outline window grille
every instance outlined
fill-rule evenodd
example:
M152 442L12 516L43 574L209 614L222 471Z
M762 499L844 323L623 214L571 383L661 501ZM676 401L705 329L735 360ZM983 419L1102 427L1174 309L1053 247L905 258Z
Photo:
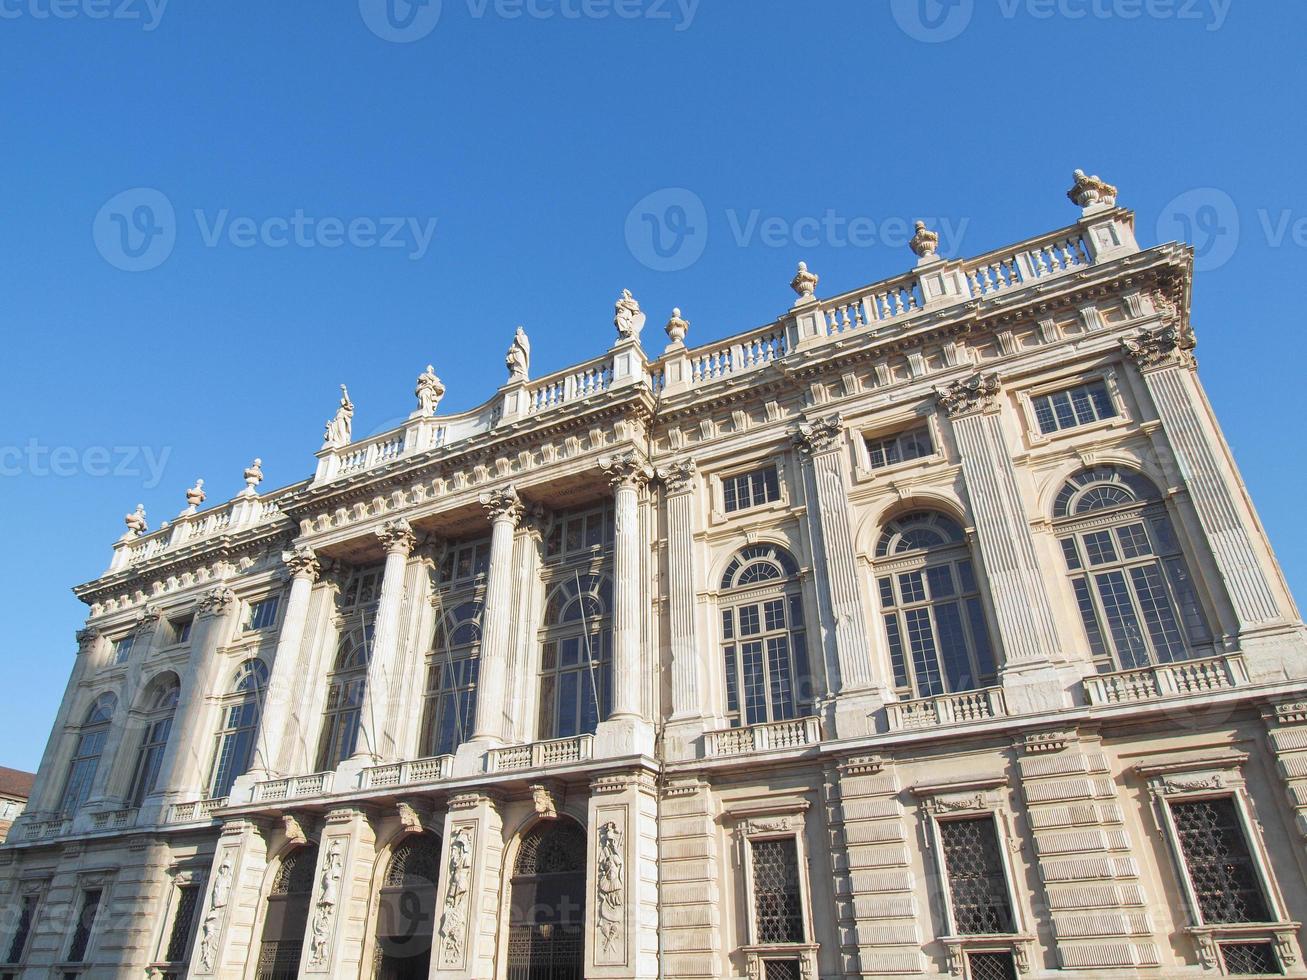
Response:
M724 512L730 513L769 503L780 499L778 471L773 464L722 480Z
M22 899L17 927L11 942L6 959L6 963L17 963L21 961L26 950L28 940L30 936L39 896L33 895L25 895Z
M765 980L801 980L801 962L797 959L784 959L772 960L764 960L764 974Z
M69 962L79 963L84 960L103 892L99 889L91 889L84 893L81 910L74 931L67 958Z
M1033 397L1031 401L1041 433L1047 435L1052 433L1085 425L1104 419L1117 417L1118 413L1104 381L1096 381L1090 383L1043 395Z
M1233 797L1224 797L1192 801L1172 801L1170 805L1185 864L1203 924L1221 924L1267 922L1272 920Z
M935 455L936 451L928 424L922 425L893 435L866 440L870 464L873 469L885 468L903 462Z
M800 943L804 940L797 846L795 838L755 841L751 842L756 932L758 944Z
M178 888L177 905L174 914L168 942L165 953L165 961L171 963L179 963L186 960L190 944L192 930L201 890L199 886L189 885Z
M1002 864L1000 845L993 818L988 816L946 821L938 824L946 864L955 932L960 935L985 934L1009 934L1015 931L1006 875Z
M1271 944L1263 942L1251 942L1247 943L1224 943L1219 946L1226 974L1231 975L1283 975L1283 971L1275 955Z
M303 944L301 940L285 940L281 941L266 941L261 944L256 970L256 980L297 980Z
M970 980L1019 980L1012 954L1007 952L976 952L968 955L968 961Z

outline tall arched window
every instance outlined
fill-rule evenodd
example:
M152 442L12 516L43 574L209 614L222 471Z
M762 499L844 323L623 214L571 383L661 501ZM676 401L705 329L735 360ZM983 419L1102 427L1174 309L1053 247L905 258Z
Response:
M1089 646L1101 669L1130 669L1191 657L1212 643L1211 633L1166 509L1155 486L1139 474L1111 466L1084 470L1067 481L1054 501L1054 520Z
M308 922L318 851L316 842L295 848L284 855L278 868L266 901L265 915L255 976L257 980L293 980L298 976L304 936Z
M482 600L471 600L455 606L438 623L428 663L428 678L424 704L421 751L426 757L453 753L473 732L481 636Z
M806 634L797 563L787 551L772 544L759 544L741 549L726 566L721 583L721 621L727 716L732 727L791 719L812 714L814 690L806 644Z
M436 916L436 893L440 863L441 837L431 833L409 835L396 845L381 890L378 904L376 974L378 980L423 980L428 977Z
M71 817L88 799L98 768L109 729L117 704L117 698L112 693L105 693L98 698L89 709L78 735L78 739L70 765L59 812L66 817Z
M221 727L217 735L209 792L210 798L220 798L228 796L235 779L247 772L252 760L258 729L262 699L268 683L268 669L261 659L250 659L241 664L221 706Z
M895 685L901 697L930 697L989 686L996 681L995 657L971 554L961 527L954 519L935 511L915 511L891 520L883 527L875 552L875 572Z
M328 691L317 764L317 771L334 770L339 763L354 754L357 746L363 701L366 695L367 676L373 638L373 628L371 624L348 631L341 638L333 669L328 678Z
M580 980L584 975L584 927L587 900L586 869L587 837L584 829L566 817L537 824L521 841L510 884L507 972L509 978L549 978L553 980Z
M543 739L562 738L594 732L599 721L606 719L611 707L612 581L607 575L577 573L558 584L548 596L542 633L539 736Z
M131 806L140 807L146 798L156 787L176 710L180 691L179 682L175 674L169 673L151 684L146 696L144 720L145 730L138 756L128 799Z

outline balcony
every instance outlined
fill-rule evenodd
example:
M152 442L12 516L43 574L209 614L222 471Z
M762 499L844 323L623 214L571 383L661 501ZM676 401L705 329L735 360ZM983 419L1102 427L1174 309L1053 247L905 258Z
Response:
M69 834L72 829L72 820L65 818L57 818L46 820L35 820L27 823L23 828L23 840L34 841L51 839Z
M590 759L593 754L594 735L584 735L571 738L537 742L524 745L510 746L491 750L488 759L488 772L505 772L578 762Z
M981 721L1006 716L1008 712L1002 688L997 687L983 689L890 703L886 705L889 731L909 731Z
M789 749L818 744L821 740L820 721L815 716L795 720L769 723L705 732L705 754L709 758L740 755L770 750Z
M446 779L450 776L454 757L449 755L377 766L362 770L360 783L361 789L379 789L433 782Z
M96 832L123 829L133 826L136 821L137 813L136 809L119 809L119 810L100 812L91 815L90 824L90 829Z
M213 820L213 812L224 807L228 804L228 797L222 797L175 804L169 808L166 819L167 824L176 824L206 821Z
M334 778L334 772L329 771L314 774L263 781L255 785L253 797L255 802L267 802L317 796L330 792Z
M1249 675L1242 655L1232 654L1197 660L1181 661L1131 670L1087 676L1083 682L1087 703L1095 706L1125 704L1196 695L1239 687L1249 684Z

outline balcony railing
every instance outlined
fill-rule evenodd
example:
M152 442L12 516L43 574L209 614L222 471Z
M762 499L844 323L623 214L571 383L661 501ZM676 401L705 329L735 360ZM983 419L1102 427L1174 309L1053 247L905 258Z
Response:
M545 741L494 749L489 752L488 767L490 772L500 772L543 767L584 761L593 757L593 735L583 735L571 738Z
M23 830L23 836L25 840L44 840L62 836L71 832L72 826L72 819L62 818L57 818L46 820L35 820L27 823Z
M818 744L821 740L820 721L814 717L705 732L705 752L708 757L730 756L770 750L786 749Z
M1110 705L1142 702L1230 689L1248 684L1249 678L1245 661L1241 655L1233 654L1197 660L1182 661L1136 669L1088 676L1084 680L1086 699L1090 705Z
M438 781L449 777L452 770L453 755L443 755L435 757L371 767L362 771L360 783L362 789L377 789Z
M198 822L212 819L213 812L224 807L228 804L228 797L222 797L175 804L170 807L167 816L167 824Z
M118 810L95 813L91 818L91 830L98 831L122 829L134 826L138 812L134 809L120 809Z
M330 792L335 774L329 771L307 775L282 778L260 782L255 785L253 799L257 802L263 802L317 796Z
M1002 688L989 688L890 703L886 707L889 730L894 731L907 731L979 721L1005 716L1007 709Z

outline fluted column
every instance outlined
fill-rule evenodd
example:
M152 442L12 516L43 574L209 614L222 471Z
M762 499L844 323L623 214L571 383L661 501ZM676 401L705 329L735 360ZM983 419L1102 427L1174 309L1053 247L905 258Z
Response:
M490 554L482 627L482 638L473 741L501 744L510 729L506 693L507 670L513 610L511 605L514 537L524 507L512 485L499 490L482 493L480 500L492 523Z
M1240 632L1292 620L1293 615L1269 576L1249 528L1253 518L1246 500L1240 492L1242 483L1222 444L1214 423L1202 410L1206 402L1195 375L1193 332L1172 310L1173 323L1123 341L1123 345L1140 370L1174 457L1175 468L1187 487L1195 511L1227 590Z
M702 697L701 659L696 637L695 600L698 583L694 558L696 464L691 458L659 469L658 476L663 484L667 521L668 601L670 625L671 669L671 723L701 717L704 713Z
M936 390L937 401L951 422L974 519L980 554L991 593L993 609L1004 652L1004 685L1025 671L1061 661L1061 644L1050 599L1021 497L1010 452L1004 441L999 413L1000 382L996 374L979 374ZM1017 692L1008 705L1018 711L1063 707L1064 699L1057 678L1047 674L1031 684L1017 684L1025 693Z
M102 633L92 627L76 632L78 651L45 749L33 783L29 804L21 819L36 819L55 810L59 802L57 795L62 791L62 782L75 735L67 729L80 720L71 715L82 678L94 668Z
M408 558L416 544L416 536L407 520L400 518L386 523L376 534L386 552L383 576L376 614L366 691L361 716L361 731L353 757L355 761L370 756L379 762L385 754L385 735L396 692L391 689L399 683L398 668L400 637L400 622L404 596L404 583Z
M264 780L280 774L280 755L290 713L292 694L306 627L312 588L321 570L321 564L313 550L306 545L283 553L283 561L291 575L291 584L268 685L263 704L251 771Z
M615 492L615 512L612 711L609 718L638 718L644 716L640 695L640 617L644 596L640 557L641 542L639 531L639 497L652 475L652 470L642 457L634 452L599 458L599 463Z

